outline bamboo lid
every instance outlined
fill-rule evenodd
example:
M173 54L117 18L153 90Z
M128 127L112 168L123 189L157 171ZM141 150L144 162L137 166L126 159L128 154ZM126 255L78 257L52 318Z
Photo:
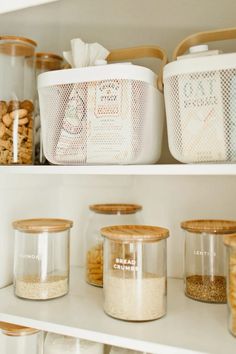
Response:
M155 242L167 238L169 235L169 230L165 228L155 226L139 225L121 225L115 226L105 227L101 229L101 235L111 240L116 241L129 241L134 242L138 241L151 242Z
M236 247L236 234L232 234L230 235L224 236L224 243L226 246L235 247Z
M37 53L36 54L36 67L37 69L46 70L58 70L62 69L63 58L60 56L54 53L48 52L39 52Z
M39 330L27 327L17 325L4 322L0 322L0 328L4 333L5 335L12 336L21 336L33 334L39 332Z
M192 233L198 233L223 234L228 234L236 232L236 221L230 220L223 220L211 219L209 220L193 220L185 221L181 223L181 228Z
M73 222L71 220L61 219L45 218L41 218L43 219L32 219L18 220L13 222L12 224L14 229L20 231L27 233L31 233L50 232L48 233L59 232L64 231L69 229L73 226Z
M108 214L106 215L113 214L119 214L117 213L124 214L133 214L141 210L142 210L142 206L137 204L93 204L95 205L90 205L89 208L92 211L96 213L103 214Z
M30 39L24 37L14 36L0 36L0 53L5 54L11 56L24 56L29 57L34 55L35 48L38 44L36 42Z

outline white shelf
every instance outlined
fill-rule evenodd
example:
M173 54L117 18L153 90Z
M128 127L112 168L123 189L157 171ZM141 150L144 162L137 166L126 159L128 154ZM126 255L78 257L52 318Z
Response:
M171 175L176 176L181 175L185 176L198 175L236 175L236 164L163 164L157 165L119 165L73 166L56 166L50 165L46 166L0 166L0 174L34 174L67 175Z
M157 354L184 354L197 353L220 354L224 353L235 354L236 340L227 332L227 306L201 303L191 300L183 295L183 280L169 279L168 284L168 315L159 320L145 323L129 323L110 318L103 312L102 303L102 289L85 284L83 269L72 268L70 294L62 298L43 302L22 300L14 297L12 286L0 290L0 320L33 327L40 329L78 337L86 339Z
M16 0L8 0L6 1L1 1L0 4L0 14L17 10L34 6L45 4L50 2L59 1L57 0Z

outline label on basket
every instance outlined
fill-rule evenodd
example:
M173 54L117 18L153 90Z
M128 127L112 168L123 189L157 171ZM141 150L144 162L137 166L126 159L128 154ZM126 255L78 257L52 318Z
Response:
M182 137L182 151L185 162L218 161L223 161L227 159L226 141L226 137L224 129L224 113L222 93L220 76L219 72L208 72L204 73L186 74L179 78L180 114Z
M135 154L135 144L134 139L135 135L134 130L134 123L132 113L132 82L127 80L107 80L103 81L95 82L89 84L88 90L87 109L88 128L87 143L87 163L118 163L131 160Z
M71 92L66 106L62 123L62 127L59 138L56 148L56 157L57 161L64 162L76 162L74 161L82 162L86 162L86 123L86 84L75 84Z

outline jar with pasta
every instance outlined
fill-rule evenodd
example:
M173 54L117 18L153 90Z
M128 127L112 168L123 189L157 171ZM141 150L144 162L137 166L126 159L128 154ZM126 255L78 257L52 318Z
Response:
M141 224L141 217L140 213L142 209L142 206L137 204L95 204L89 206L90 213L86 229L85 237L86 251L86 280L89 284L101 287L103 286L103 239L100 234L100 229L106 226L128 224Z
M227 295L229 314L229 329L231 333L235 336L236 336L236 234L232 235L229 235L224 237L224 242L227 247L227 265L228 263L227 270Z

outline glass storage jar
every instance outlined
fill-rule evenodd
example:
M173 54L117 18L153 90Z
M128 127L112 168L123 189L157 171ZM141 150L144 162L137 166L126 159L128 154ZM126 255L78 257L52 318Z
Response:
M166 314L166 286L167 282L166 273L166 239L169 234L168 229L159 227L138 225L123 225L121 226L113 226L102 228L101 233L104 238L104 309L107 314L115 318L130 321L146 321L160 318Z
M40 52L36 53L36 76L37 76L42 73L49 71L58 70L62 69L63 59L62 57L54 53L48 52ZM41 127L40 112L38 94L36 94L35 105L35 163L38 164L44 164L46 161L45 154L44 156L43 150L41 132Z
M102 227L114 225L131 224L140 224L140 211L142 210L142 206L135 204L95 204L89 206L90 212L88 223L86 229L85 237L86 253L86 279L89 284L101 287L103 286L103 238L101 237L100 230Z
M0 36L0 68L1 72L0 87L0 115L1 119L0 128L0 164L33 164L34 152L34 105L33 101L35 96L35 48L37 44L30 39L21 37L11 36Z
M15 230L14 274L14 287L16 296L27 299L40 300L46 300L62 296L68 293L69 287L69 243L70 229L73 225L72 221L63 219L29 219L25 220L19 220L12 223Z
M47 333L44 345L44 354L103 354L104 346L103 344L90 341L84 340L78 338L51 333Z
M236 232L236 221L220 220L189 220L181 223L181 227L185 230L185 294L192 299L212 303L226 303L227 298L226 293L226 278L225 255L225 250L223 242L223 235Z
M229 314L229 329L231 333L235 336L236 336L236 234L232 234L234 235L225 236L224 238L224 242L227 247L227 264L228 262L227 271L227 294Z
M26 327L16 325L3 322L0 322L0 329L2 334L1 339L1 353L4 354L43 354L43 332L38 330Z

